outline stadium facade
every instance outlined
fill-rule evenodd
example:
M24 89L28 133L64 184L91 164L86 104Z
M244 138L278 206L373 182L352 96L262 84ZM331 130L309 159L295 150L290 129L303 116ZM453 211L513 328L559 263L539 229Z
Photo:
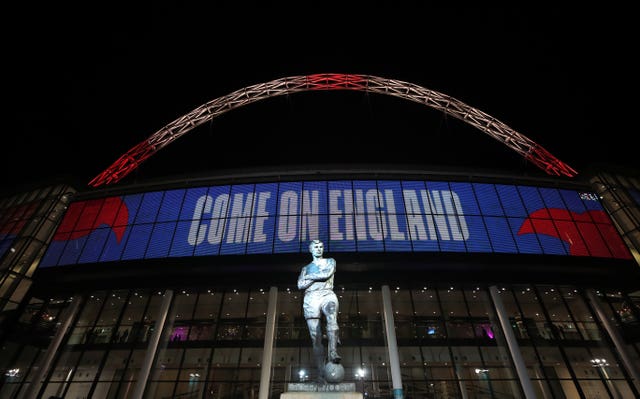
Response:
M308 242L315 237L324 241L328 255L337 260L336 289L340 302L340 349L347 375L367 397L391 397L399 388L405 397L425 398L490 397L637 397L639 347L637 238L638 180L602 173L585 182L564 179L408 171L354 170L324 169L272 174L236 173L208 178L167 181L80 192L61 184L6 198L3 202L2 281L2 397L180 398L277 397L290 383L315 378L309 338L296 281L301 266L309 261Z
M317 377L297 279L301 267L310 261L308 246L311 239L322 239L327 256L338 261L334 288L339 298L339 348L347 378L365 397L428 398L640 398L640 180L637 172L598 170L571 179L573 171L534 143L489 116L447 96L415 85L368 76L331 74L287 78L252 86L207 103L168 125L130 151L82 191L66 183L43 185L0 199L0 398L278 398L292 382L312 381ZM351 166L268 170L233 170L203 177L184 177L97 188L100 184L114 182L155 151L194 127L232 108L270 96L322 89L358 90L391 95L422 103L466 121L523 154L536 165L557 173L551 178L474 171L462 172Z

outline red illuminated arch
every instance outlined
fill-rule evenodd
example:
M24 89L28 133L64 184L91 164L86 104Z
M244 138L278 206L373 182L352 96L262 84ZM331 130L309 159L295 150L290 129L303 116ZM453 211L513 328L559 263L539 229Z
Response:
M364 91L393 96L416 102L444 112L477 128L515 151L550 175L574 177L578 172L555 157L541 146L493 117L456 99L441 93L407 82L367 75L345 74L328 74L286 77L246 87L206 103L168 124L118 158L112 165L90 181L89 185L95 187L118 182L136 168L150 156L198 126L220 115L237 108L267 98L307 91L320 90L345 90Z

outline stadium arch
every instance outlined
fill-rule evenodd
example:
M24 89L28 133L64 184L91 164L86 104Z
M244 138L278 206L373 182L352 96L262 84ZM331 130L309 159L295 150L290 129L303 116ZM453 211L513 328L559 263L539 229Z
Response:
M308 91L329 90L346 90L361 91L392 96L418 103L443 112L468 124L489 135L537 166L549 175L574 177L578 172L557 158L537 143L495 118L448 95L408 82L369 75L353 74L323 73L319 74L286 77L245 87L205 103L163 127L119 157L114 163L90 181L89 186L95 187L117 183L151 156L193 129L231 110L268 98Z

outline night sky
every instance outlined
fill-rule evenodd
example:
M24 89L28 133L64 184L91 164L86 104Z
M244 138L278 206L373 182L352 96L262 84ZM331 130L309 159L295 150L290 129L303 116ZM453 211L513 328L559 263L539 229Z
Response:
M423 8L419 9L353 8L274 9L266 7L241 9L155 6L150 8L103 9L20 6L4 17L18 28L3 35L5 113L2 146L3 191L14 191L24 186L61 178L84 191L91 179L110 166L118 157L169 123L205 103L247 86L290 76L330 73L371 75L408 82L445 94L492 116L544 147L552 154L579 172L598 164L637 169L637 145L628 144L637 131L633 108L637 68L633 12L621 10L554 8ZM193 130L147 160L120 183L132 183L165 176L204 173L236 168L267 168L305 164L322 165L411 165L427 169L450 168L504 170L510 173L545 176L537 167L483 132L437 110L402 99L363 92L327 91L302 93L266 99L229 112Z

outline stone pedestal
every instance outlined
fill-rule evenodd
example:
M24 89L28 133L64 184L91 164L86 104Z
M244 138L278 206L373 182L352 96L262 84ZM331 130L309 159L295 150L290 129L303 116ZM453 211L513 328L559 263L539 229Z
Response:
M328 383L324 384L312 383L289 383L287 386L287 391L280 396L281 399L362 399L363 397L362 393L356 391L355 383L346 383Z

